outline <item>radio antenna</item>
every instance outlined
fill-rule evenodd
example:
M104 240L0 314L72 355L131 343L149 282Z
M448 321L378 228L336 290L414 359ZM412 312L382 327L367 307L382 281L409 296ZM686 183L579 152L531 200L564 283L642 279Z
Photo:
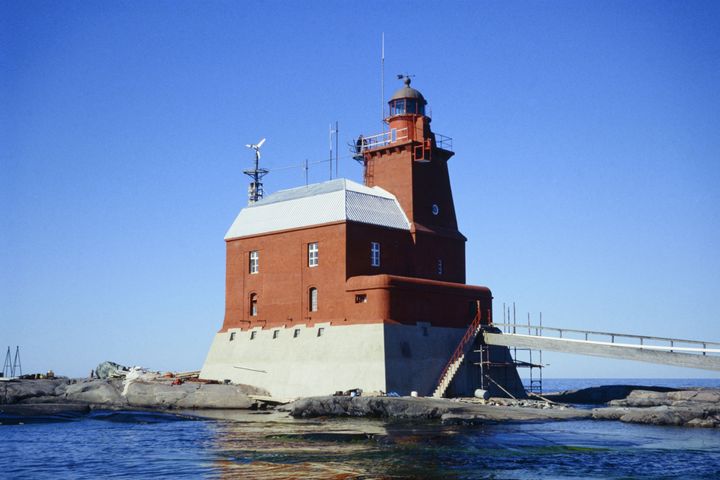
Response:
M386 125L385 123L384 112L385 99L384 92L384 71L385 51L384 32L382 32L381 43L381 120L383 128L384 133Z

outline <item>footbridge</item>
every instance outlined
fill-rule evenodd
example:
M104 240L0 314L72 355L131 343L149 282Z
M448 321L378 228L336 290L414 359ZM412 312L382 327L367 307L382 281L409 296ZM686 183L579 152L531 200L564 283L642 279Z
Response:
M550 351L629 360L708 370L720 371L720 343L714 342L591 331L558 328L539 325L528 325L501 323L493 323L490 328L483 328L482 333L485 344L515 348Z

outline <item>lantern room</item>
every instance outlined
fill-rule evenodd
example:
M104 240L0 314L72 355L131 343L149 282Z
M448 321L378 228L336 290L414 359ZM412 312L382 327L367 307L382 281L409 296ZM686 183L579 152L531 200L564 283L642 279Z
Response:
M404 80L405 86L397 91L389 101L389 121L393 116L402 115L425 115L425 107L428 103L420 92L410 86L411 79L405 75Z

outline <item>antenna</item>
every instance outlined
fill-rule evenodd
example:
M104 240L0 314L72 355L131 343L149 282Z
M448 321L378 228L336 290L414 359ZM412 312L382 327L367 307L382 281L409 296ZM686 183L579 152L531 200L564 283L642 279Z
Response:
M4 364L2 374L3 377L10 377L10 378L14 377L14 371L12 363L11 351L10 346L8 346Z
M338 150L339 122L335 120L335 125L330 124L329 129L329 149L330 155L329 159L330 165L330 179L334 178L333 177L333 135L335 139L335 145L334 149L335 153L335 177L338 178Z
M329 129L329 179L332 180L333 176L333 141L332 143L333 137L333 126L334 125L330 124Z
M13 376L22 376L22 369L20 359L20 350L19 346L16 346L16 350L13 365Z
M246 147L255 151L255 156L254 169L250 170L244 170L243 173L251 178L252 180L248 188L248 192L249 204L254 203L263 198L263 188L262 179L269 171L266 169L259 168L260 153L260 149L267 139L263 138L256 144L246 144Z
M8 346L6 354L2 372L0 372L0 377L12 378L18 376L22 376L22 369L20 359L20 351L19 346L16 346L14 361L11 352L11 348L12 347Z
M385 103L384 88L384 69L385 51L384 32L382 32L381 51L381 120L383 127L383 133L385 130L386 125L385 122L384 107Z

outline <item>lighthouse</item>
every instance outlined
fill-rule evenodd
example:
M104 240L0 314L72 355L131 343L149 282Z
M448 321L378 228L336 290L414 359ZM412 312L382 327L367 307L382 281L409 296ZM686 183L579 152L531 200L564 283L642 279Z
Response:
M391 95L386 132L359 138L357 156L364 165L364 183L341 179L274 192L241 209L226 234L226 308L222 327L215 335L201 372L201 378L253 385L264 388L278 398L329 394L359 387L365 391L432 394L456 349L473 322L489 325L492 317L492 294L487 287L466 285L465 260L465 237L459 232L447 165L453 155L451 139L431 131L426 99L404 76L404 86ZM480 359L469 354L456 364L446 393L450 395L470 395L481 383Z

